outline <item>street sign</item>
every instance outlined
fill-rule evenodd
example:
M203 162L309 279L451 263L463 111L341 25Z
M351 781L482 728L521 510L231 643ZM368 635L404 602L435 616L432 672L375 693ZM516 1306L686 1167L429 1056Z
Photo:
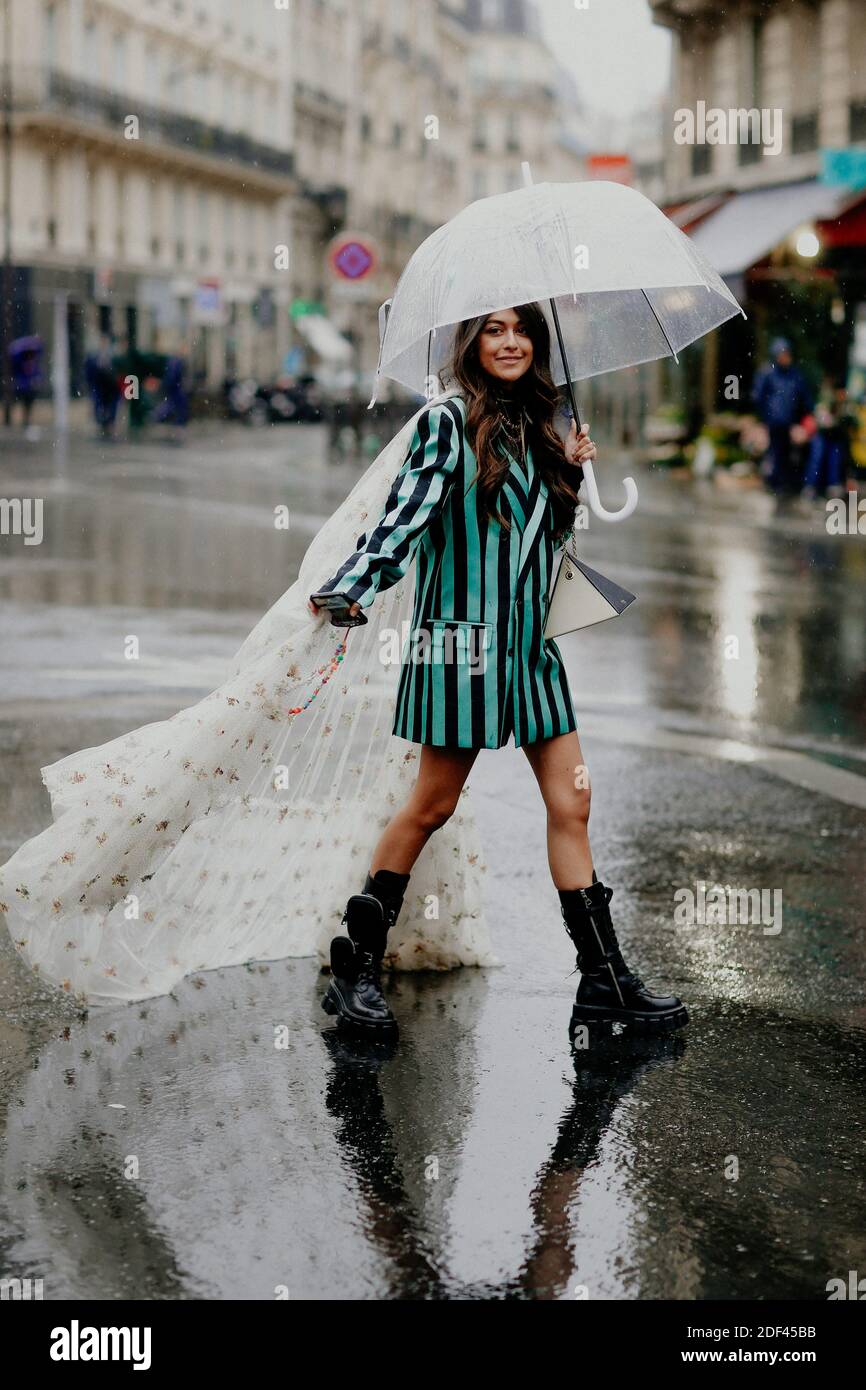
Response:
M378 261L376 250L371 240L365 237L344 233L333 239L329 247L327 259L332 272L337 279L355 282L362 280L375 271Z
M821 182L829 184L841 184L856 188L866 187L866 149L849 147L836 149L826 148L821 151Z
M316 313L324 314L326 312L325 305L318 301L300 298L296 298L292 300L289 311L292 318L297 318L307 314Z
M192 312L193 321L200 325L221 325L224 320L224 307L219 279L204 279L197 283L193 299Z

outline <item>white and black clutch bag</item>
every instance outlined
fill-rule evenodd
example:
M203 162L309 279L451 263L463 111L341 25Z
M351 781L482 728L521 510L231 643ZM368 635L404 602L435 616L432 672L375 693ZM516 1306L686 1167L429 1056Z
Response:
M583 563L569 548L565 546L552 588L544 631L545 638L553 638L619 616L637 597Z

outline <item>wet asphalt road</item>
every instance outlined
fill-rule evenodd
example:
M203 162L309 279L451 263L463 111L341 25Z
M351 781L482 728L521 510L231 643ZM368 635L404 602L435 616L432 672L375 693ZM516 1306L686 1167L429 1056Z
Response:
M388 981L402 1036L391 1053L339 1038L318 1006L323 981L313 960L286 960L192 977L167 998L80 1016L27 974L3 933L0 945L0 1277L42 1277L46 1298L135 1298L352 1299L825 1299L827 1280L866 1268L864 1225L864 827L866 823L866 554L863 537L827 535L822 511L782 510L761 493L638 473L642 506L622 528L593 523L581 546L585 558L640 595L624 619L562 640L593 785L592 845L627 959L651 984L675 990L690 1004L692 1025L674 1040L644 1043L621 1037L572 1055L565 1035L576 978L546 865L540 797L522 755L512 748L481 753L470 780L487 857L489 914L501 968ZM73 442L65 457L46 446L0 443L0 495L44 497L45 543L33 548L3 536L1 553L3 857L47 821L38 767L173 711L207 693L261 611L290 583L309 539L358 474L353 462L327 462L322 432L210 432L181 447ZM674 921L674 893L702 882L782 892L781 931L760 923L683 926ZM142 660L124 661L123 636L136 633ZM273 507L291 507L290 531L274 531ZM289 1047L275 1048L275 1028L286 1024Z

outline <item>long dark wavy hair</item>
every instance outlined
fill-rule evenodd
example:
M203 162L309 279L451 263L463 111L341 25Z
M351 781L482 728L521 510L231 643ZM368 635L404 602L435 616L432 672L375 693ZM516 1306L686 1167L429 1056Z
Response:
M511 465L501 448L500 431L503 412L512 417L523 408L528 418L526 441L547 487L557 531L571 526L584 470L566 462L563 443L553 425L559 397L550 372L550 333L546 319L537 303L515 306L533 345L533 359L527 371L510 389L488 374L480 364L477 339L490 314L480 315L458 324L450 360L442 373L443 384L456 383L463 391L467 406L466 436L479 464L475 478L489 516L507 528L509 524L499 511L497 497Z

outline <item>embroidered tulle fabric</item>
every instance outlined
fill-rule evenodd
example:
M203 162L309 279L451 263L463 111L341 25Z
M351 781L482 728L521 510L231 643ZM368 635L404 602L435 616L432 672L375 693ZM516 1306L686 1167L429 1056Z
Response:
M18 953L41 977L90 1005L132 1001L168 992L188 973L259 960L316 955L323 963L350 894L361 890L378 835L414 785L421 748L391 735L402 643L413 608L414 561L401 582L377 596L366 626L344 630L310 614L306 599L335 571L378 517L408 449L419 410L387 445L307 548L296 582L261 619L239 650L224 683L202 700L174 715L41 769L51 800L53 824L21 847L0 871L0 903ZM482 907L484 863L466 788L457 811L428 843L415 865L400 917L389 935L386 964L402 970L495 964ZM449 390L428 405L458 393Z

